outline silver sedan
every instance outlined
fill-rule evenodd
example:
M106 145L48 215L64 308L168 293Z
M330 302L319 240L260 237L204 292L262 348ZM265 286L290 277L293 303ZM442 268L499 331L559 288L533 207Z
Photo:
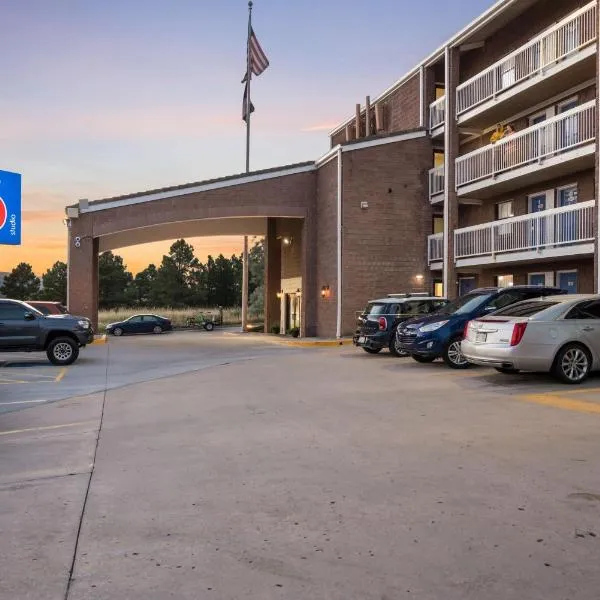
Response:
M520 302L487 316L470 321L465 328L465 337L461 344L462 351L468 362L479 365L491 366L504 373L513 373L521 371L550 372L565 383L576 384L583 382L592 370L600 370L600 295L565 295L541 298Z

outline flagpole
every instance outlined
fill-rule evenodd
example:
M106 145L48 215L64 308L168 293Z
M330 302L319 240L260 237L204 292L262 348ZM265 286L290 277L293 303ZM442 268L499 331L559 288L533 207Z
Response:
M246 100L246 173L250 173L250 135L251 103L250 92L252 71L251 66L251 52L250 47L252 28L251 22L253 2L250 0L248 3L248 23L247 46L247 60L246 83L247 87ZM243 248L242 309L241 320L242 332L245 332L247 328L248 315L249 277L248 236L244 236L243 244Z

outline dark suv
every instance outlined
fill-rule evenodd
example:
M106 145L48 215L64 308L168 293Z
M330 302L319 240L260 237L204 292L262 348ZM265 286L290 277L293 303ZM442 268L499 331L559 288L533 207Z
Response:
M416 318L405 322L398 328L396 336L398 349L411 355L417 362L426 363L432 362L441 356L448 366L457 369L463 369L469 366L461 350L461 343L465 326L469 320L478 318L520 301L545 296L565 294L564 290L555 287L535 286L516 286L507 288L479 288L448 304L435 314L425 318Z
M445 305L447 301L441 298L431 297L426 294L390 294L386 298L369 301L365 309L358 318L357 328L353 337L353 341L356 346L362 347L365 352L375 354L387 347L394 356L404 356L408 354L399 350L396 343L396 330L399 324L408 319L421 315L429 315Z
M45 351L52 364L65 366L73 363L78 357L80 348L92 342L94 338L94 333L90 321L86 318L67 315L45 315L26 303L15 300L0 299L0 351L19 352Z

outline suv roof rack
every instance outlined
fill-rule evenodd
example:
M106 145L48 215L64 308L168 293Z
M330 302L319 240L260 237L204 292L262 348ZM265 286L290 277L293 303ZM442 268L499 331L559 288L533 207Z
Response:
M422 297L430 297L430 294L426 292L416 292L412 293L396 293L388 294L387 297L390 298L399 298Z

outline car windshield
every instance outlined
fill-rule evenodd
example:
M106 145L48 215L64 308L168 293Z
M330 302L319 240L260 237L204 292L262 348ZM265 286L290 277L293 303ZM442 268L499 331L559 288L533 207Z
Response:
M499 310L493 313L493 316L520 317L530 317L546 309L556 305L559 302L545 301L527 301L511 305L505 308Z
M374 316L386 314L388 305L384 303L369 303L366 308L364 314L370 316Z
M461 297L447 304L435 313L437 315L442 315L465 314L477 309L489 299L493 296L493 292L488 292L484 293L470 294Z

